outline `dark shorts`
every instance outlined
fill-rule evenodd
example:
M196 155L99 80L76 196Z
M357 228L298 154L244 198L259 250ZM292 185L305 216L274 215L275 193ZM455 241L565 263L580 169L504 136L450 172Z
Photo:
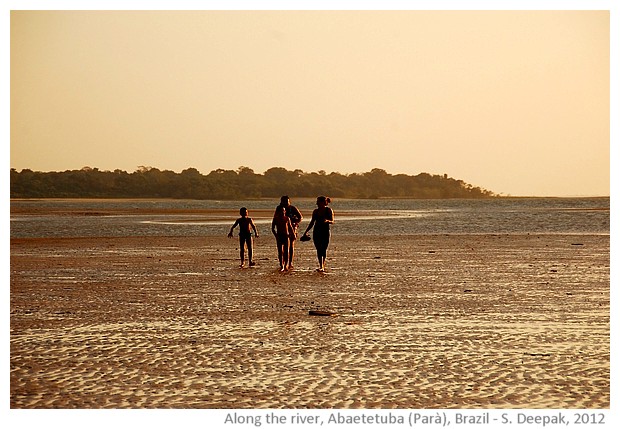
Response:
M288 244L291 237L287 235L283 234L276 234L276 242L281 245Z
M329 244L331 234L329 230L319 231L318 233L315 229L315 233L313 234L313 238L314 244L317 250L326 250Z
M240 245L242 246L245 244L250 247L252 246L252 234L250 233L239 233L239 237Z

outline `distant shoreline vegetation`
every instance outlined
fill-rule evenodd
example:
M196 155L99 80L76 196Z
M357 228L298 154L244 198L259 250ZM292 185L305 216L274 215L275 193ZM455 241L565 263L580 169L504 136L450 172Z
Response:
M324 171L308 173L298 169L290 171L280 167L273 167L258 175L250 168L242 166L235 170L216 169L204 176L195 168L184 169L181 173L142 166L132 173L120 170L101 171L97 168L85 167L79 170L70 170L62 172L40 172L27 169L19 171L10 169L10 198L161 198L184 199L238 199L277 198L284 194L293 197L314 197L318 195L328 195L332 197L369 199L376 198L408 198L431 199L464 198L476 199L498 197L495 193L443 175L432 175L424 172L417 175L391 174L382 169L377 168L365 173L342 174L334 172L328 174Z

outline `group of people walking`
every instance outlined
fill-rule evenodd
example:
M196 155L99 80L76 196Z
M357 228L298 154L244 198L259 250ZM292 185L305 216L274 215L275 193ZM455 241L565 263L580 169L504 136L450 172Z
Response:
M276 244L280 271L285 271L293 269L295 245L298 235L298 228L303 218L301 212L291 204L289 196L281 196L280 204L276 207L271 226L271 230L276 240ZM324 272L328 246L331 234L330 225L334 223L334 212L329 206L330 198L321 195L316 200L317 208L313 211L311 220L300 240L305 241L310 240L309 231L313 230L312 239L316 249L318 264L317 271ZM246 207L241 207L240 212L241 217L237 219L231 228L228 237L232 237L234 228L239 226L239 238L241 267L245 266L245 248L247 248L249 266L254 266L252 242L252 230L256 238L259 236L255 225Z

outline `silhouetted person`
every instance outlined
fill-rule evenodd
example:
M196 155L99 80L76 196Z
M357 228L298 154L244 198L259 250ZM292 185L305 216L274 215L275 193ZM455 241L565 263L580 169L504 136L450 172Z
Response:
M285 271L289 266L289 249L291 237L294 237L294 230L290 219L286 214L285 206L278 206L274 215L271 228L276 240L278 254L278 258L280 266L280 271Z
M325 272L326 252L329 244L331 232L330 231L330 225L334 223L334 214L332 209L327 205L331 202L330 198L323 196L319 196L316 203L318 207L313 211L311 221L303 235L306 235L310 229L314 228L313 233L313 240L317 253L317 257L319 265L318 272Z
M280 204L278 207L284 207L286 216L290 219L294 233L289 236L288 261L288 269L293 269L294 250L298 227L303 217L300 211L294 206L290 204L290 197L286 195L281 197Z
M240 210L241 217L237 219L231 228L228 236L230 239L233 235L233 230L239 224L240 261L241 259L240 267L244 267L244 247L247 246L248 254L249 266L253 266L256 264L253 260L252 237L251 230L253 230L256 237L258 238L258 233L256 228L252 219L248 217L248 212L247 208L243 207Z

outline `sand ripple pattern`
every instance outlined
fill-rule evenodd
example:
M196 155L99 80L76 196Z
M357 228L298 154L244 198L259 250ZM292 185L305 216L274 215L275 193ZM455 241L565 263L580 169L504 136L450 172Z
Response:
M609 326L609 236L414 236L381 241L374 238L334 236L327 274L316 273L311 245L299 245L297 270L284 274L276 272L275 249L271 240L257 241L258 266L251 269L237 269L235 244L222 238L144 238L11 240L11 408L608 408L610 403ZM308 316L311 308L337 312L335 317Z

